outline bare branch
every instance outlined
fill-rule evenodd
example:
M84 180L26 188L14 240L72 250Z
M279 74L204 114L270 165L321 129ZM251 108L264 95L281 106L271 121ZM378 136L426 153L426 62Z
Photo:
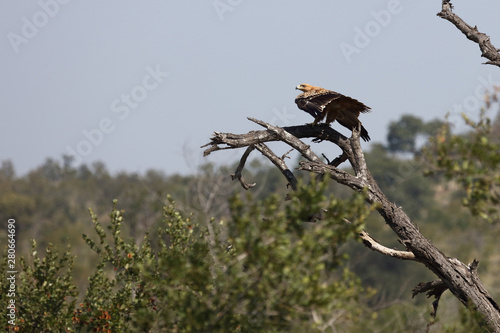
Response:
M245 147L261 142L281 141L271 130L262 130L260 131L253 131L243 134L224 133L214 132L210 142L200 147L202 148L210 146L211 147L204 151L204 157L215 151L229 149L233 149ZM297 138L317 138L323 141L329 141L337 145L342 148L342 147L347 145L348 138L347 138L326 124L318 124L316 125L304 125L284 127L282 129ZM227 145L227 147L221 147L221 145Z
M349 187L354 190L359 192L363 190L364 186L362 180L352 175L347 172L330 165L309 161L300 161L299 164L299 170L302 170L319 174L329 174L330 177L339 183Z
M294 148L302 154L302 156L309 160L318 162L322 160L311 150L309 145L307 145L300 140L295 136L291 134L282 128L278 127L272 125L256 119L248 117L248 119L266 128L273 133L282 141Z
M289 158L290 160L290 157L288 155L293 151L295 150L293 148L291 149L281 156L281 159L284 160L285 158Z
M350 148L351 149L347 150L343 148L344 153L346 153L352 165L357 177L361 177L365 182L368 182L368 170L360 143L360 126L358 129L354 129L352 137L348 141L350 144ZM361 126L361 124L358 125Z
M380 253L384 255L404 260L416 260L415 256L412 252L408 251L401 251L392 249L384 246L374 239L365 231L361 231L358 235L362 240L363 244L367 247L372 250Z
M471 277L475 284L479 286L479 290L493 305L500 313L500 307L498 303L492 298L482 284L477 273L477 268L480 262L475 259L474 259L472 263L469 265L469 269L471 274Z
M370 236L367 232L363 230L358 235L361 239L364 245L373 251L378 252L384 255L404 260L416 260L415 256L412 252L406 251L402 251L391 249L383 245ZM344 217L344 221L349 224L353 223Z
M412 298L421 293L427 292L427 297L435 296L435 300L432 303L433 311L429 314L431 315L431 319L427 325L426 332L429 332L430 328L433 324L436 317L440 299L442 293L448 289L447 285L441 280L430 281L432 282L423 283L419 283L412 291Z
M468 24L462 20L459 16L452 12L450 7L448 11L447 8L443 6L443 10L436 15L450 22L456 26L468 39L473 41L478 44L480 49L482 53L481 56L490 60L484 63L494 65L500 67L500 54L498 49L494 46L492 44L489 36L483 33L478 31L477 26L473 27Z
M263 143L255 144L255 148L261 152L265 156L279 169L288 181L289 185L291 186L294 191L297 187L297 181L294 175L289 169L285 163L283 158L280 158L269 149L268 146Z
M449 289L448 288L445 283L441 280L435 280L433 281L424 283L420 283L412 289L412 297L414 297L419 294L422 293L427 293L427 297L429 297L433 296L437 298L439 298L445 290Z
M344 151L343 153L332 161L328 163L328 164L332 166L337 167L342 163L346 161L348 158L347 153L346 155Z
M242 176L242 172L246 163L247 159L250 154L255 148L255 146L251 144L246 150L242 156L240 160L240 162L234 174L231 175L232 180L238 179L240 183L245 190L249 190L248 189L256 186L256 183L248 184Z

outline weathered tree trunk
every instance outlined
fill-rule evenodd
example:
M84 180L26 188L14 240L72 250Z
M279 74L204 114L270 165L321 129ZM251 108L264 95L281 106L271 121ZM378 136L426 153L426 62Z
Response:
M422 263L435 273L448 289L466 306L472 305L483 317L487 326L494 332L500 332L500 307L489 294L482 284L477 274L477 261L467 265L454 258L450 258L446 256L423 236L403 210L388 200L371 175L366 165L358 140L354 138L349 139L351 149L344 150L355 171L356 177L339 170L331 166L315 162L306 161L301 163L300 169L322 174L329 174L335 181L361 192L366 187L368 191L367 202L379 204L378 211L408 250L415 255L415 260ZM445 289L441 289L441 285L437 285L440 291L431 290L431 294L439 297Z
M360 144L358 131L354 131L351 138L345 137L327 125L309 125L280 128L255 119L249 119L267 129L260 131L254 131L244 134L220 133L216 132L209 143L203 147L211 146L205 150L205 156L217 150L248 147L232 179L239 179L243 187L247 189L255 185L246 183L240 174L249 155L255 148L280 169L293 189L296 185L296 179L292 171L287 167L283 157L279 157L266 146L265 142L282 141L300 153L306 160L301 162L299 169L321 175L327 175L337 182L359 192L366 191L366 200L371 204L377 204L377 210L405 246L408 251L396 251L388 249L377 243L364 231L360 236L368 247L389 256L407 260L412 260L422 263L437 275L439 280L417 286L413 291L414 295L425 292L430 296L435 296L436 300L433 304L436 311L439 298L447 288L466 306L476 310L484 319L481 324L492 332L500 332L500 308L481 283L477 274L477 261L467 265L454 258L447 257L424 237L403 210L388 200L373 178L366 164ZM312 151L310 147L298 138L310 137L323 141L329 141L339 146L343 152L341 156L328 163L324 162ZM354 171L354 175L338 168L338 164L349 161Z

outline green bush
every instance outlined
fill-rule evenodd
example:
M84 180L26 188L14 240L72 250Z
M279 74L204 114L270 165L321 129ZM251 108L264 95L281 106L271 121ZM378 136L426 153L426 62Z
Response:
M99 257L94 274L90 276L87 292L79 298L72 278L73 258L69 248L61 255L50 245L43 259L39 257L33 241L32 264L21 260L17 294L18 308L16 327L10 329L31 332L133 332L279 332L322 331L331 326L338 328L356 321L362 310L358 298L372 293L368 290L363 290L357 277L344 266L345 258L338 248L362 229L364 220L370 211L360 194L344 202L323 196L326 184L302 187L285 203L278 197L272 196L261 202L235 197L231 199L231 218L227 220L196 221L195 215L180 212L171 198L164 209L163 220L152 238L148 234L140 244L133 238L125 240L120 233L124 217L115 200L108 225L104 226L91 210L91 215L97 237L83 236L85 242ZM3 278L0 287L2 291L1 306L6 305L6 284ZM0 320L2 326L9 327L4 315ZM321 221L307 222L312 217L320 217ZM1 270L6 273L6 255Z

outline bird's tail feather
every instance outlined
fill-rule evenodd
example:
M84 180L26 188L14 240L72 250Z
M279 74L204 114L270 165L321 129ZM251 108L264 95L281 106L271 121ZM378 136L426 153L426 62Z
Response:
M366 142L370 141L371 139L369 135L368 134L367 130L361 125L361 138Z

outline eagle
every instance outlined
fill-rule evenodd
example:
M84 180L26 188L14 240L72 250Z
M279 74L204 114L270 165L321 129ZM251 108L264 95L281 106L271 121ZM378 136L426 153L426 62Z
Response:
M303 92L294 100L298 108L312 115L315 119L313 124L316 124L326 118L325 122L328 124L335 121L352 131L355 128L361 128L361 138L365 141L369 141L370 137L358 118L360 114L370 112L371 108L367 106L355 99L348 97L336 92L307 84L300 84L295 88Z

